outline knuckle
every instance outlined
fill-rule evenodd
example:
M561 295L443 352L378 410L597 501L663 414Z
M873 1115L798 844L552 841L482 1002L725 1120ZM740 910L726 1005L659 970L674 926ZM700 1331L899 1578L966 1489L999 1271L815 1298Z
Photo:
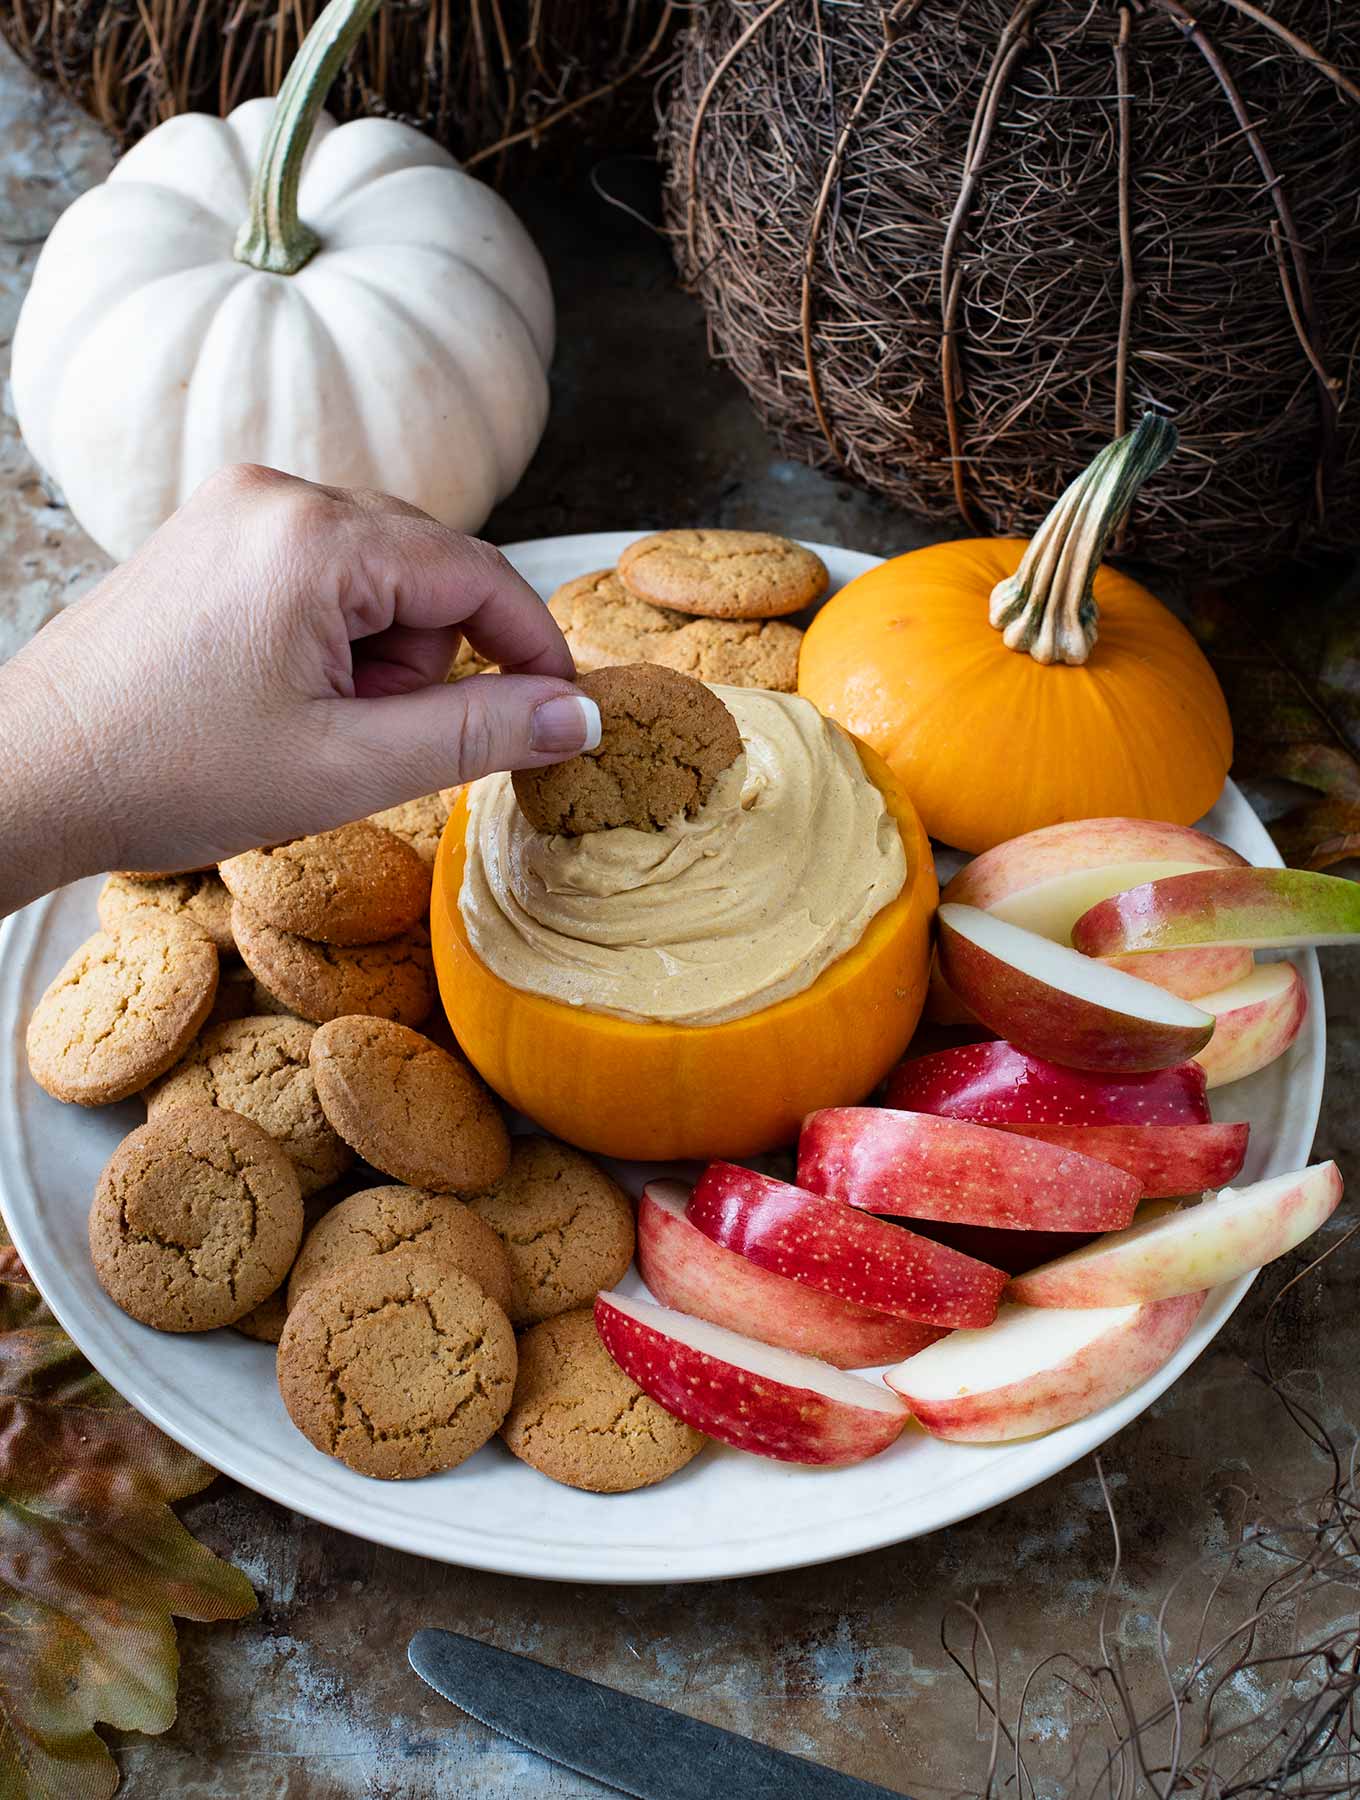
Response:
M469 682L469 691L460 697L463 702L454 726L454 758L460 781L474 779L488 772L497 765L496 753L498 738L491 710L485 697L477 693Z

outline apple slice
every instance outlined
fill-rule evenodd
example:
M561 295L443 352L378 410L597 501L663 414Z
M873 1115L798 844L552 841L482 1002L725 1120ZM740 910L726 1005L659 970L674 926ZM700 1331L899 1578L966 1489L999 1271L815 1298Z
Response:
M1122 1169L1070 1149L974 1123L917 1112L868 1107L823 1108L806 1118L799 1141L797 1181L800 1188L834 1197L871 1213L1017 1229L1085 1232L1117 1229L1131 1222L1141 1193L1139 1179Z
M707 1237L765 1269L859 1305L934 1326L985 1325L993 1317L1006 1273L900 1227L875 1218L844 1204L730 1163L712 1163L695 1185L685 1217Z
M708 1238L683 1216L690 1189L674 1181L655 1181L645 1186L638 1213L637 1266L652 1294L663 1305L793 1351L816 1356L838 1368L861 1368L896 1362L943 1336L943 1329L871 1310L766 1270Z
M1169 1359L1191 1330L1204 1298L1200 1293L1150 1303L1093 1309L1049 1309L1003 1304L989 1329L956 1332L886 1373L885 1380L905 1400L922 1427L935 1436L962 1441L994 1442L1028 1437L1062 1427L1102 1409L1136 1387Z
M1284 1053L1296 1039L1307 1015L1307 993L1300 973L1291 963L1260 964L1248 978L1214 994L1204 996L1197 1004L1216 1017L1214 1036L1194 1060L1204 1069L1208 1087L1216 1088L1256 1072Z
M1249 1124L1227 1122L1189 1125L1000 1125L993 1129L1018 1133L1113 1165L1138 1180L1144 1199L1183 1196L1230 1182L1243 1166L1249 1138Z
M1098 959L1105 965L1135 975L1187 1000L1196 1000L1202 995L1245 978L1254 966L1253 953L1248 949L1229 946L1207 946L1200 948L1147 953L1140 956L1111 956Z
M1070 944L1072 927L1079 916L1102 899L1148 881L1198 869L1245 867L1244 858L1216 840L1189 828L1139 819L1108 818L1061 822L998 845L973 860L955 875L941 895L945 902L972 905L1062 944ZM1146 967L1129 971L1188 1000L1242 978L1250 969L1243 952L1222 949L1169 952L1147 960ZM935 970L928 1000L930 1016L947 1021L967 1012Z
M1194 1205L1111 1234L1012 1280L1007 1299L1030 1307L1101 1308L1168 1299L1228 1282L1284 1255L1316 1231L1340 1202L1343 1180L1331 1161L1239 1189L1226 1188Z
M617 1293L601 1293L595 1303L596 1329L609 1355L630 1378L664 1408L705 1435L759 1456L805 1464L846 1467L885 1450L901 1433L910 1415L895 1394L817 1360L752 1340L724 1327Z
M1101 1234L1033 1230L1029 1231L931 1221L917 1221L912 1226L919 1233L1015 1275L1052 1261L1092 1241ZM1134 1217L1136 1222L1174 1209L1178 1201L1170 1199L1148 1199L1140 1202Z
M942 972L949 985L982 1022L1023 1051L1073 1068L1120 1074L1166 1068L1189 1059L1208 1042L1215 1026L1212 1017L1175 995L967 905L942 905L939 910L939 953Z
M994 1125L1184 1125L1210 1121L1204 1072L1194 1060L1151 1072L1120 1076L1100 1075L1069 1069L1025 1053L1002 1039L944 1049L904 1061L888 1077L884 1100L887 1106Z
M1097 957L1136 954L1210 945L1250 949L1287 948L1343 943L1360 935L1360 884L1340 877L1296 869L1246 868L1226 871L1198 871L1140 885L1096 904L1073 925L1073 944L1084 953Z

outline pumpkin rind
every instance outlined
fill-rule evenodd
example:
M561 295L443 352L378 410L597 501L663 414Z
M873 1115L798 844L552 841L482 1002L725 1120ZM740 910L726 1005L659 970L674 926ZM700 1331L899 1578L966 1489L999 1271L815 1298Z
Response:
M906 789L932 837L972 853L1056 821L1122 815L1189 825L1210 809L1222 790L1232 754L1231 728L1224 698L1204 657L1186 629L1141 585L1108 566L1098 569L1093 590L1100 610L1100 635L1086 664L1045 666L1007 649L988 620L988 596L997 582L1018 570L1027 539L969 539L929 546L875 567L846 586L822 607L806 634L800 658L799 692L877 751Z
M61 487L81 525L113 557L127 557L212 472L227 462L261 462L316 481L393 492L457 529L475 529L517 481L539 441L547 413L554 308L542 259L508 204L419 132L391 120L319 121L304 164L299 207L322 246L295 275L268 274L234 260L234 240L249 207L251 176L275 103L261 99L238 106L226 120L188 113L159 126L61 217L42 251L14 338L13 383L17 416L30 451Z
M432 899L432 940L441 995L460 1047L492 1088L507 1102L565 1140L594 1153L639 1160L742 1158L793 1140L807 1111L863 1098L902 1054L919 1018L926 987L930 929L938 894L929 842L909 799L877 757L860 745L861 757L901 831L909 872L900 895L872 919L862 939L803 992L739 1020L699 1027L630 1021L571 1007L513 987L487 969L470 948L457 904L466 854L467 808L460 793L439 847Z

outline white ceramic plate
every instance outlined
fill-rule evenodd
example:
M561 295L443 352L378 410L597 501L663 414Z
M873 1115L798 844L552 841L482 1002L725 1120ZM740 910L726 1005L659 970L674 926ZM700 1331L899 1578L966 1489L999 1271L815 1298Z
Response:
M588 1582L660 1582L750 1575L845 1556L925 1533L993 1506L1066 1467L1142 1412L1210 1343L1251 1284L1245 1280L1212 1293L1191 1336L1155 1378L1096 1416L1040 1439L994 1447L946 1444L910 1430L888 1453L850 1470L818 1471L764 1461L714 1445L674 1479L638 1494L604 1497L575 1492L537 1476L494 1442L455 1472L421 1481L385 1484L359 1477L314 1450L288 1421L273 1378L273 1351L227 1330L199 1336L160 1335L130 1320L105 1297L94 1276L86 1247L86 1211L99 1171L121 1137L142 1119L139 1103L89 1112L52 1101L30 1081L24 1062L22 1033L34 1003L70 950L94 928L97 881L86 881L39 902L4 925L0 942L0 1202L18 1251L56 1314L91 1362L147 1416L214 1466L282 1504L366 1539L449 1562L523 1575ZM1314 955L1297 957L1310 992L1309 1022L1289 1054L1260 1075L1216 1094L1217 1115L1253 1124L1247 1179L1300 1167L1308 1157L1319 1109L1324 1057L1322 994ZM539 540L510 548L511 558L542 595L578 573L610 565L635 532ZM1279 863L1268 835L1231 785L1205 825L1258 864ZM818 545L838 586L878 560Z

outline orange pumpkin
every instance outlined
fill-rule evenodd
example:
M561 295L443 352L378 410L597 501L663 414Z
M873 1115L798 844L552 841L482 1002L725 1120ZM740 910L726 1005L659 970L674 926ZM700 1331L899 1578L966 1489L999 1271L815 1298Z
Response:
M901 1056L918 1021L927 981L930 924L939 898L928 839L909 800L882 761L861 746L862 760L901 830L908 872L900 895L873 918L860 941L802 992L743 1018L706 1027L632 1021L577 1008L513 987L483 965L468 942L457 902L466 858L467 806L460 793L439 848L432 900L433 946L441 996L454 1032L469 1059L500 1097L555 1134L589 1151L627 1159L659 1160L748 1156L792 1141L808 1110L861 1100Z
M801 653L798 691L880 753L912 797L931 836L972 853L1057 821L1120 815L1191 824L1217 800L1232 758L1228 711L1215 676L1187 630L1140 583L1100 564L1104 549L1144 477L1169 457L1177 438L1168 421L1149 415L1134 432L1106 448L1060 499L1033 539L972 539L938 544L897 557L857 578L828 602L808 630Z

